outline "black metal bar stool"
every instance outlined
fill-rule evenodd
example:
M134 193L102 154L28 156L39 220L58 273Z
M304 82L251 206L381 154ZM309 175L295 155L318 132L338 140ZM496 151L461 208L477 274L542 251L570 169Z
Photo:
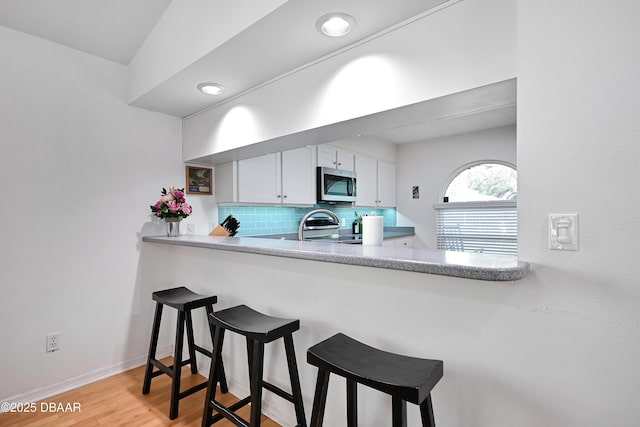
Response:
M432 404L430 394L431 390L443 376L443 362L439 360L422 359L386 352L366 345L340 333L308 349L307 354L307 362L319 368L313 405L310 427L322 427L330 372L346 378L347 384L347 427L357 427L357 382L392 396L392 427L406 427L406 401L419 405L423 427L435 427Z
M205 296L197 294L185 287L179 287L155 292L151 295L156 302L156 307L142 393L149 394L152 378L164 374L172 378L170 410L169 418L174 419L178 416L179 400L207 387L207 380L184 391L180 391L181 373L181 367L190 364L192 374L197 374L196 351L209 357L213 360L213 353L194 343L193 326L191 310L204 307L209 316L213 311L213 306L217 301L217 296ZM164 304L178 310L177 317L176 334L173 361L173 365L167 366L156 359L156 352L163 308ZM182 356L185 325L186 329L189 355L188 359L183 361ZM223 366L221 366L220 382L222 391L226 393L228 390ZM214 327L208 322L211 337L213 343ZM154 371L154 366L159 370Z
M306 427L306 422L292 336L293 332L299 329L299 320L285 319L265 315L252 309L244 304L227 309L219 311L209 315L209 322L215 326L214 343L215 360L211 367L202 423L206 427L224 418L228 419L236 425L242 427L259 427L260 423L262 399L262 388L266 389L294 404L295 411L298 427ZM250 389L251 395L227 407L215 400L216 384L223 374L221 354L226 329L246 337L249 367ZM291 394L274 385L263 380L264 348L265 343L269 343L280 338L284 339L285 348L292 392ZM250 418L249 423L234 412L250 403L251 405ZM213 410L219 412L214 415Z

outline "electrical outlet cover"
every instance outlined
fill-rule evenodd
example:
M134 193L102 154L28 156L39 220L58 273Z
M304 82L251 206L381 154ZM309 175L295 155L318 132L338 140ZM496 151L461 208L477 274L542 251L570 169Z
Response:
M47 352L51 352L56 351L60 349L60 333L58 332L54 332L56 333L51 333L46 336L46 350Z

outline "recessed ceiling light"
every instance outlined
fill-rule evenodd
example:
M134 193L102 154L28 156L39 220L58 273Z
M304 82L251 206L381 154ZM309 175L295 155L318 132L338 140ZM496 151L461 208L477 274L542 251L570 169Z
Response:
M219 84L213 83L202 83L197 86L200 91L206 94L211 95L218 95L222 94L225 90L225 87Z
M331 13L321 16L316 23L316 28L322 33L331 37L338 37L346 35L351 30L355 24L355 19L350 15L343 13Z

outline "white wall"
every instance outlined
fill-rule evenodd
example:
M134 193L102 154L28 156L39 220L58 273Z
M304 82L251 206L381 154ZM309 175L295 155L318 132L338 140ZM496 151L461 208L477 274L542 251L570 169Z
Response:
M442 193L455 171L466 164L482 160L496 160L516 164L516 126L508 126L499 128L398 145L397 168L397 225L413 225L416 229L415 246L436 249L436 212L432 204L440 203ZM419 186L420 199L413 199L412 187Z
M184 170L181 160L181 121L177 118L126 106L126 67L5 28L0 26L0 181L3 191L0 299L0 401L23 401L19 394L27 393L25 399L46 395L142 361L148 346L148 328L152 315L149 305L150 293L138 288L140 237L142 233L157 234L163 230L151 224L148 205L156 201L163 186L184 185ZM61 351L45 354L45 334L57 331L61 332ZM153 268L165 269L171 265L158 265ZM199 211L201 201L193 200Z
M533 263L533 270L504 309L515 314L503 319L512 325L514 332L528 337L533 348L518 350L513 354L512 381L501 386L523 405L522 409L503 411L521 426L637 426L640 419L640 370L637 363L640 358L640 271L638 244L640 240L639 141L640 83L637 72L640 67L640 25L640 3L632 0L565 2L520 0L518 4L518 106L519 250L522 258ZM548 213L579 213L580 251L560 252L547 250L547 217Z

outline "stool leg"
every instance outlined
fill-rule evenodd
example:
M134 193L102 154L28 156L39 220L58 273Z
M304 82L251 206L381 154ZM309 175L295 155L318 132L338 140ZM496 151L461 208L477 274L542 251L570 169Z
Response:
M202 420L202 427L209 427L211 423L212 413L212 407L211 403L215 398L217 384L220 376L224 373L222 365L222 347L224 339L224 330L220 328L216 328L213 339L213 358L210 369L207 389Z
M246 337L247 357L247 363L248 369L249 379L250 385L252 382L252 374L253 376L252 367L253 356L254 346L254 340L250 338Z
M313 403L310 427L322 427L326 403L329 379L330 372L319 369L317 379Z
M192 321L191 311L187 310L185 314L186 320L186 328L188 347L190 363L191 371L192 374L196 374L198 372L197 365L194 343L193 322Z
M259 341L255 341L252 345L251 378L251 398L250 427L260 427L261 423L262 385L263 368L264 358L264 343Z
M435 427L435 423L433 411L432 402L430 393L425 400L420 404L420 410L422 422L422 427Z
M394 396L392 399L392 427L407 427L407 410L406 401Z
M142 394L148 394L150 391L151 382L153 369L153 365L151 364L151 360L156 358L156 352L160 326L161 322L162 313L163 305L157 302L156 307L152 329L151 339L150 343L144 380L143 385Z
M219 381L222 394L228 392L228 386L222 358L220 358L220 362L221 370ZM207 322L209 323L209 327L212 343L215 347L215 339L216 328L211 322ZM213 312L213 307L210 305L205 307L207 314L207 318L208 320ZM213 353L215 359L215 348L214 347ZM212 359L211 366L213 366L214 361Z
M347 379L346 383L347 387L347 427L357 427L358 422L357 418L357 384L355 381Z
M169 418L173 420L173 419L177 418L178 414L179 398L181 375L183 342L184 338L185 316L185 312L181 310L178 310L176 329L176 336L174 350L173 372L172 379L170 413Z
M304 409L299 377L296 360L295 352L292 335L285 335L284 339L286 355L288 366L292 392L297 422L297 427L306 427L306 418L304 413Z

